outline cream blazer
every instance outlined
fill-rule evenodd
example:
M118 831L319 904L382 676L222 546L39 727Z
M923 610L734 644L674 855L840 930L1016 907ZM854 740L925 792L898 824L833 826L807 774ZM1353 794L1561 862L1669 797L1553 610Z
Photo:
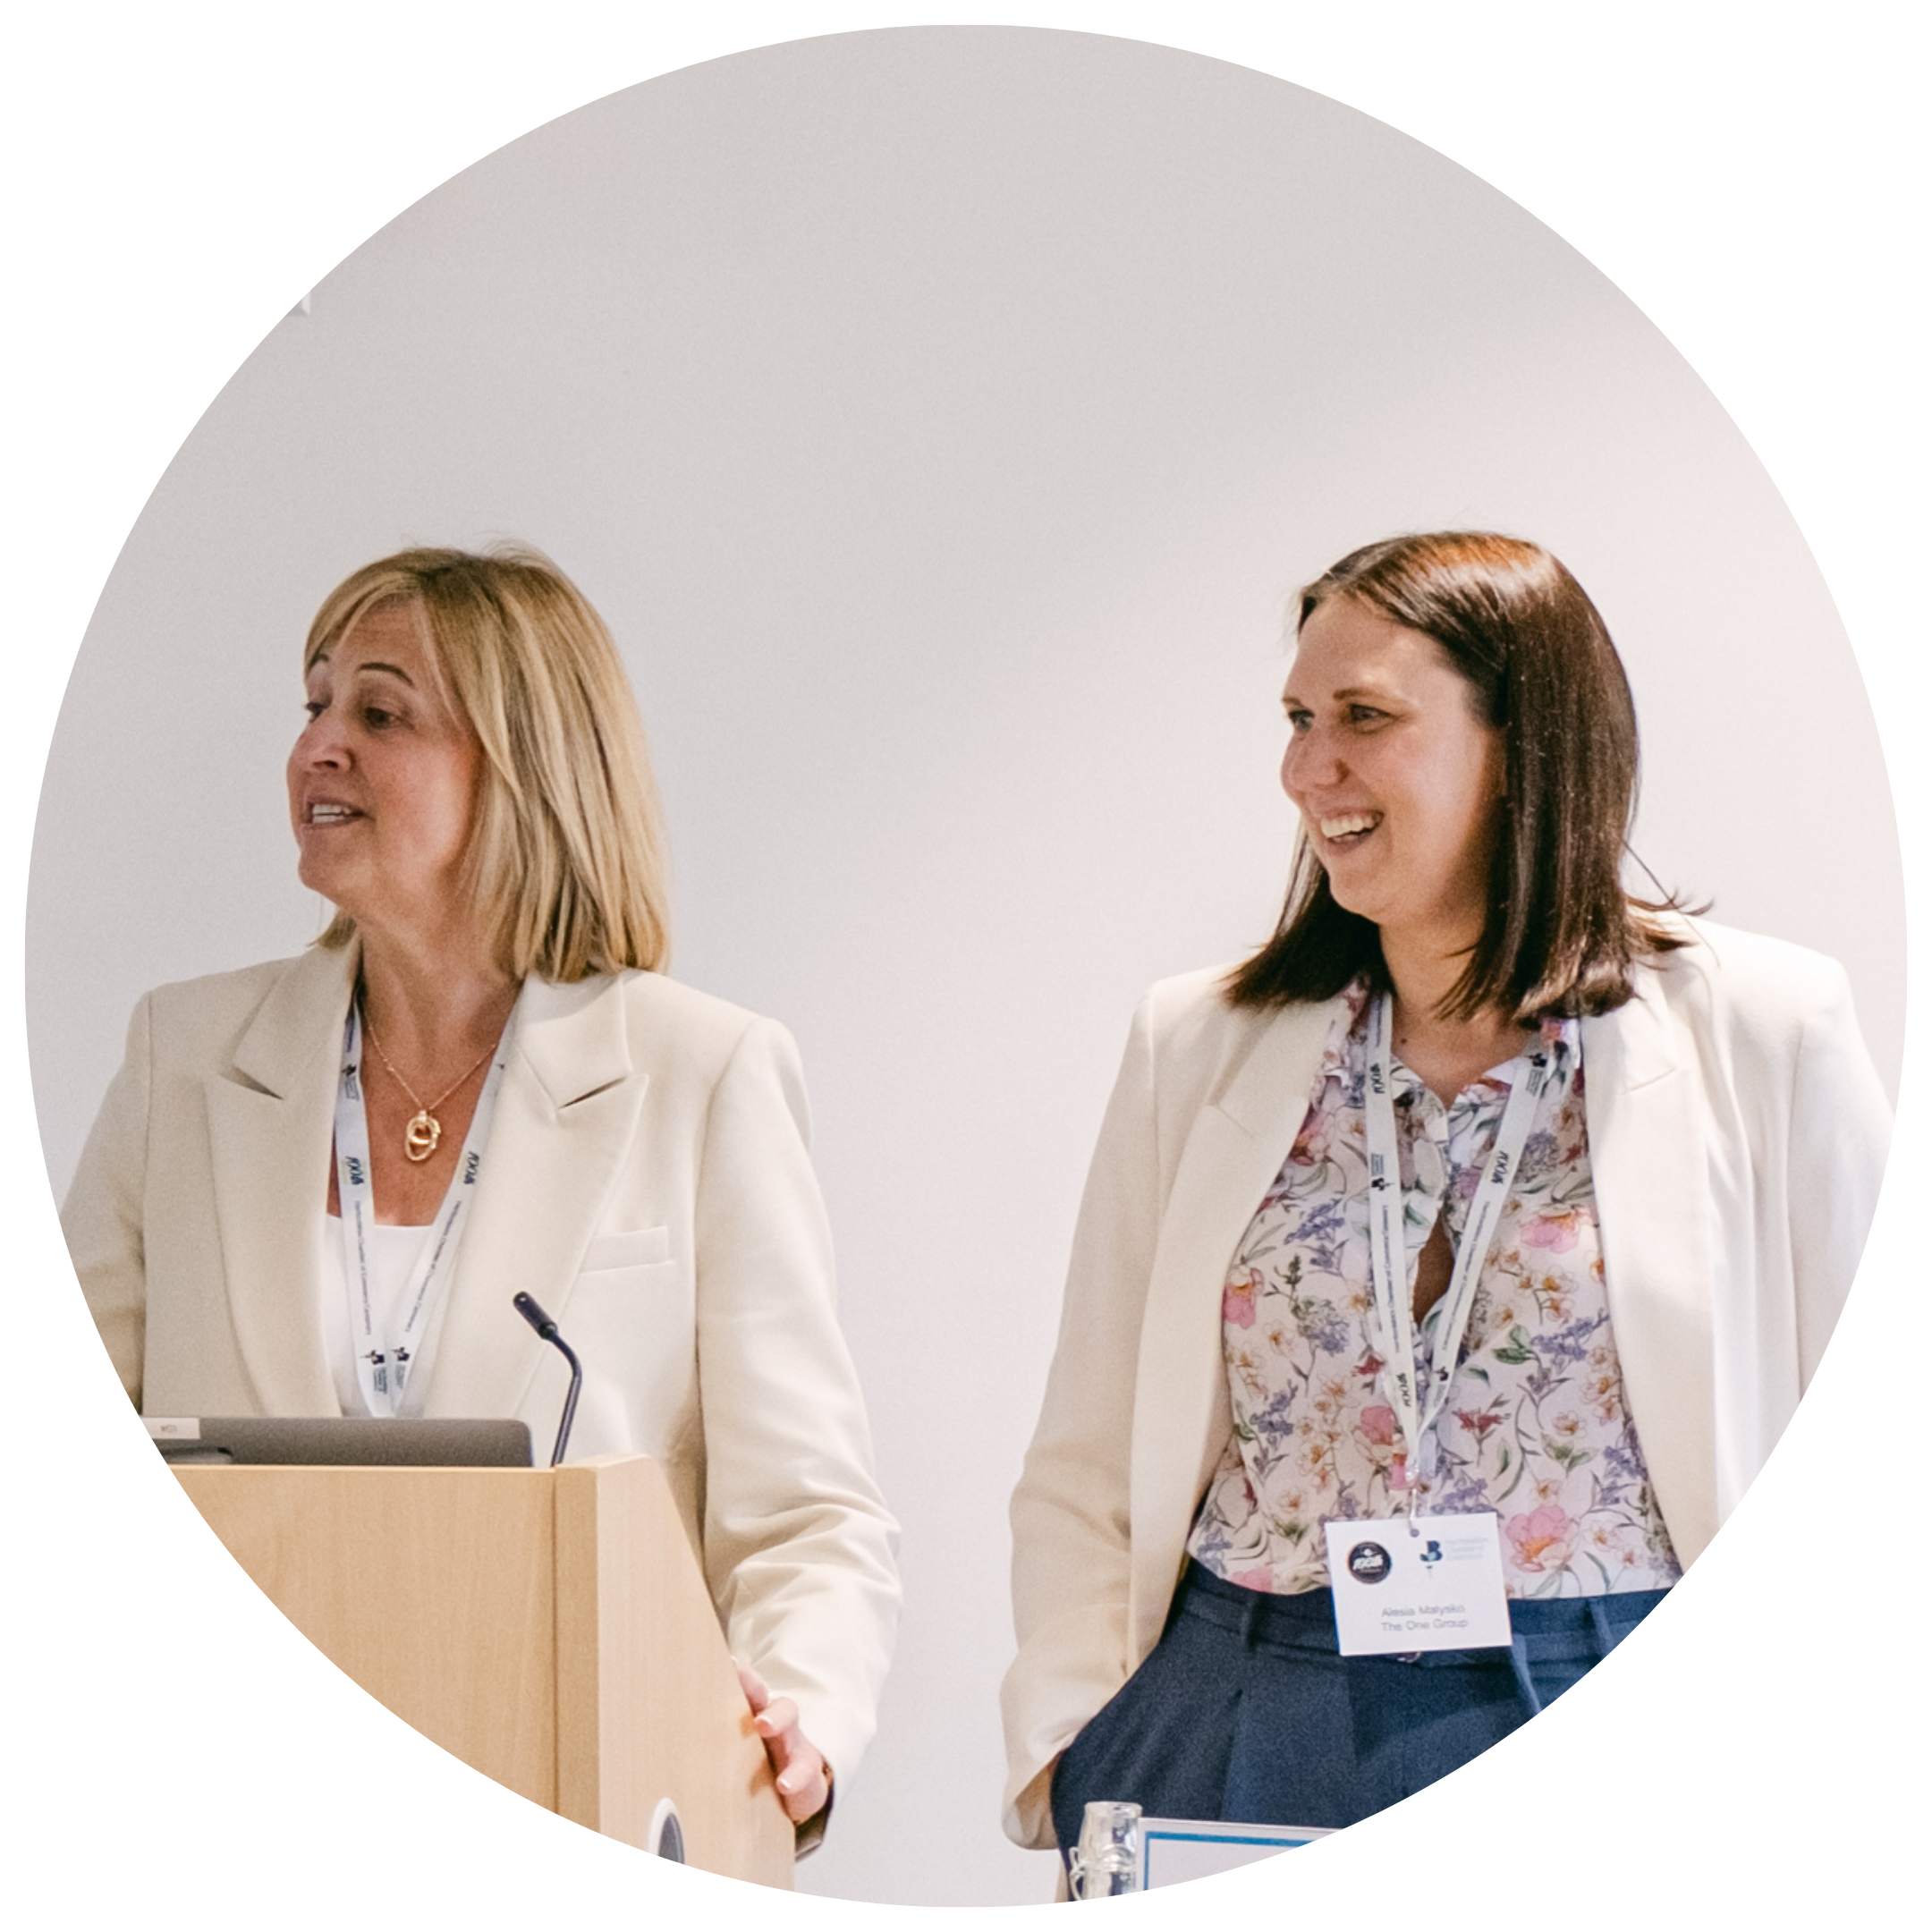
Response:
M474 1204L440 1317L425 1402L429 1416L521 1418L547 1458L567 1386L567 1369L511 1307L522 1289L555 1317L585 1366L570 1453L644 1452L662 1464L733 1652L799 1703L804 1730L846 1781L870 1738L898 1612L894 1526L877 1489L858 1382L836 1322L829 1232L807 1151L808 1114L795 1050L783 1028L652 973L630 972L566 985L528 982ZM62 1213L69 1245L95 1319L129 1394L150 1415L338 1414L319 1324L319 1224L329 1168L343 1029L357 962L352 947L159 988L145 996Z
M1149 1654L1161 1632L1199 1505L1232 1433L1219 1297L1232 1254L1299 1130L1339 1002L1259 1013L1224 1003L1222 968L1160 983L1138 1010L1081 1201L1056 1351L1038 1427L1012 1506L1017 1657L1002 1688L1009 1767L1004 1826L1022 1845L1053 1844L1047 1784L1055 1759ZM1694 944L1639 970L1637 996L1614 1013L1582 1021L1588 1131L1610 1311L1628 1397L1661 1509L1682 1562L1696 1558L1766 1460L1815 1368L1850 1285L1875 1205L1890 1133L1890 1112L1860 1035L1844 973L1834 962L1785 944L1697 922Z

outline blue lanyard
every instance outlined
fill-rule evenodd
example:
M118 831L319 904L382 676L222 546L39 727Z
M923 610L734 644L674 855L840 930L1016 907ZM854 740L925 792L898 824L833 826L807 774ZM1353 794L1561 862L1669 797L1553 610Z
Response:
M465 1218L478 1182L497 1095L512 1054L515 1025L514 1010L496 1050L449 1187L406 1284L397 1319L386 1334L378 1332L372 1287L369 1248L375 1219L366 1112L361 1082L362 1036L358 1003L352 1000L346 1025L335 1120L335 1147L351 1333L359 1386L370 1415L388 1418L402 1412L404 1398L430 1323L447 1283ZM420 1413L419 1399L411 1411Z
M1527 1069L1513 1085L1467 1218L1437 1326L1426 1388L1416 1387L1412 1281L1402 1233L1403 1206L1393 1091L1392 999L1377 995L1370 1010L1365 1123L1369 1166L1368 1228L1372 1285L1385 1360L1382 1379L1402 1437L1411 1514L1434 1473L1437 1450L1435 1427L1445 1404L1478 1292L1538 1100L1547 1087L1559 1100L1571 1075L1547 1042L1539 1042L1526 1053Z

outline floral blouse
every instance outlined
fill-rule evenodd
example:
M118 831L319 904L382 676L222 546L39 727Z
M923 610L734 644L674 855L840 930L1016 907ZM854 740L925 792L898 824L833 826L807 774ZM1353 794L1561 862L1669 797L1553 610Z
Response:
M1499 1515L1506 1592L1513 1597L1582 1596L1670 1586L1680 1574L1627 1407L1606 1301L1589 1154L1577 1023L1547 1021L1545 1032L1575 1072L1541 1097L1474 1301L1459 1365L1437 1424L1439 1457L1430 1508ZM1406 1507L1404 1462L1373 1342L1364 1112L1368 988L1358 981L1327 1044L1305 1122L1236 1250L1224 1287L1222 1320L1234 1430L1189 1538L1190 1554L1225 1581L1285 1595L1328 1586L1323 1522L1395 1514ZM1446 1106L1397 1058L1393 1064L1407 1249L1411 1269L1440 1212L1453 1243L1458 1240L1521 1059L1487 1072ZM1423 1386L1444 1297L1417 1326L1418 1386Z

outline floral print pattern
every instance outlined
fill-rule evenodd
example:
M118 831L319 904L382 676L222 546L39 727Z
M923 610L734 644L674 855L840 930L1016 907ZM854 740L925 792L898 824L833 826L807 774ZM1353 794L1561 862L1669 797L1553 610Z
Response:
M1608 1315L1587 1138L1578 1028L1549 1021L1545 1032L1574 1071L1562 1089L1541 1097L1476 1296L1458 1368L1436 1427L1440 1455L1429 1507L1444 1512L1492 1511L1499 1516L1506 1591L1513 1597L1579 1596L1668 1587L1680 1574L1630 1416ZM1327 1587L1323 1522L1395 1514L1408 1504L1404 1446L1383 1389L1369 1282L1365 1114L1368 987L1358 981L1330 1038L1303 1126L1235 1251L1221 1298L1233 1431L1190 1537L1190 1554L1228 1582L1281 1594ZM1528 1063L1520 1059L1480 1077L1446 1106L1397 1059L1394 1066L1406 1245L1412 1267L1440 1213L1458 1241L1511 1088ZM1443 1301L1418 1325L1418 1371L1425 1373Z

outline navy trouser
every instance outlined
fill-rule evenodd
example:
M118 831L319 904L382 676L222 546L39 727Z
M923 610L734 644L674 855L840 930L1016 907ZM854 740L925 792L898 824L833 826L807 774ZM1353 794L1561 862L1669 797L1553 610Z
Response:
M1579 1598L1511 1602L1512 1648L1423 1653L1414 1660L1338 1655L1330 1591L1282 1597L1227 1583L1190 1561L1160 1642L1122 1690L1083 1728L1057 1765L1051 1789L1055 1827L1063 1851L1076 1843L1085 1805L1090 1800L1132 1801L1152 1817L1337 1827L1350 1825L1418 1791L1483 1751L1572 1685L1664 1597L1662 1589Z

